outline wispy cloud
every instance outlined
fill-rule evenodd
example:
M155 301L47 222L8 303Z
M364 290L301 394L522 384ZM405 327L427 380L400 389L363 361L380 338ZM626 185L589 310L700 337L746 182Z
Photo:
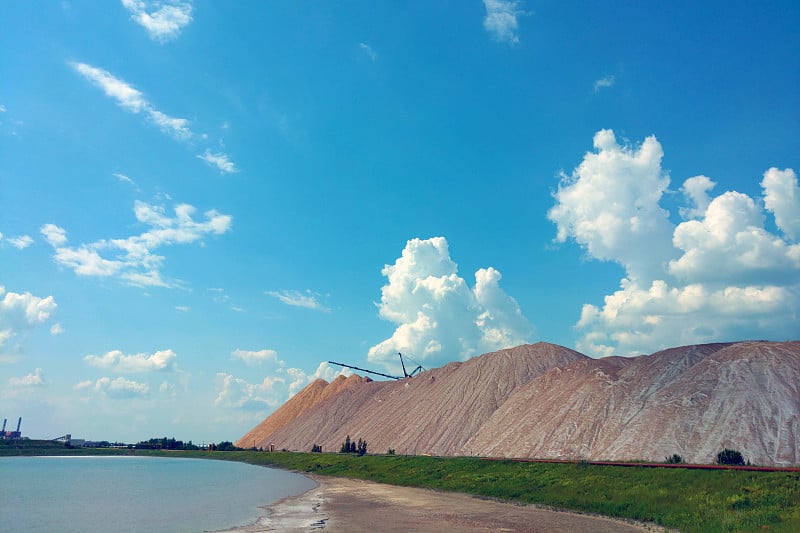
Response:
M180 141L187 142L204 136L198 137L192 130L188 119L170 116L158 109L146 99L143 93L130 84L103 69L82 62L68 62L69 65L91 83L103 90L106 95L116 101L121 108L134 114L143 114L149 121L163 132ZM204 154L196 156L224 173L230 173L237 172L235 165L225 153L216 153L206 150ZM113 174L120 180L134 182L122 174Z
M23 122L12 117L7 117L0 121L0 133L5 134L9 134L12 136L18 136L24 124ZM6 106L0 103L0 114L3 114L7 112Z
M136 183L129 177L123 174L119 173L114 173L113 175L121 182L127 183L135 187Z
M593 87L595 93L596 93L605 88L609 88L614 85L616 80L614 75L607 75L595 81Z
M140 0L122 0L122 4L131 14L131 19L146 29L152 39L162 42L177 39L182 29L192 21L193 6L191 2L185 1L175 1L161 2L157 1L147 2Z
M128 184L137 192L141 192L141 191L137 184L133 179L128 176L124 174L118 173L113 173L113 176L117 178L119 182Z
M233 162L229 160L227 155L223 153L213 153L209 150L206 150L204 154L196 156L198 158L204 161L210 165L217 168L222 173L234 173L238 171Z
M213 294L212 299L215 303L223 304L230 301L230 296L226 294L223 288L210 288L207 290Z
M155 109L150 109L149 113L151 120L164 132L180 140L189 140L193 135L188 126L189 123L187 119L181 118L171 117Z
M303 293L299 291L283 290L285 291L267 291L266 294L274 297L283 303L287 305L329 312L330 309L321 304L318 300L319 295L308 290Z
M274 350L264 349L255 351L236 349L230 353L233 359L239 359L250 365L255 365L267 362L271 362L280 366L284 366L284 362L277 359L277 352Z
M371 46L365 43L359 43L359 47L372 61L376 61L378 57L377 53L374 50Z
M74 62L68 63L74 70L99 87L110 97L116 100L118 104L125 109L133 113L138 113L146 109L151 107L141 92L122 80L118 79L108 72L84 63Z
M23 235L15 237L4 237L2 233L0 233L0 241L5 240L12 246L16 248L21 250L26 248L31 245L34 241L31 237L27 235Z
M486 31L490 33L495 40L512 44L518 43L519 39L517 35L518 27L518 22L517 17L525 13L519 7L519 2L515 0L484 0L484 5L486 10L486 14L483 24Z
M54 257L57 263L72 268L77 275L106 277L115 276L132 285L174 287L173 283L163 279L160 272L165 257L153 253L157 248L178 244L186 244L202 240L205 236L225 234L232 226L232 217L213 210L205 212L206 221L195 221L193 217L196 209L189 204L180 204L174 207L174 216L167 215L163 207L135 201L134 212L137 220L151 228L143 233L125 238L105 239L75 247L66 247L67 239L65 230L53 224L45 224L40 231L55 250Z
M104 91L107 96L115 100L120 107L134 114L144 113L149 119L163 131L180 140L189 140L193 135L188 126L188 120L169 116L155 108L144 96L142 92L105 70L81 62L70 62L69 64L74 70L82 75L89 81Z

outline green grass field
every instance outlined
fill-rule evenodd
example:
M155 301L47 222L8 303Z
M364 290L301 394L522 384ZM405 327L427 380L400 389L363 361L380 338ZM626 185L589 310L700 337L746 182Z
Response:
M645 468L571 464L524 463L509 461L488 461L477 458L440 458L417 456L366 455L362 457L346 454L237 451L229 452L184 451L180 452L137 450L136 455L175 456L231 460L319 474L363 479L392 484L466 493L486 497L650 522L685 532L726 532L765 531L795 533L800 532L800 473Z
M650 522L685 532L762 531L797 533L800 529L800 473L672 469L565 464L521 463L510 461L488 461L477 458L441 458L414 456L355 455L241 451L237 452L179 452L188 456L240 461L326 475L350 477L391 484L465 493L486 497Z

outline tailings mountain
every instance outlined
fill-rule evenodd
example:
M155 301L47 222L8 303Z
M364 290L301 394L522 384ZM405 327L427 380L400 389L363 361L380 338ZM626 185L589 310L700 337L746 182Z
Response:
M384 453L390 448L401 454L468 455L497 457L660 461L676 452L689 462L710 463L722 448L735 448L756 465L792 465L800 463L800 341L784 342L752 341L685 346L631 358L613 357L595 359L558 345L539 343L506 349L419 373L415 377L394 381L376 381L356 375L340 376L330 383L316 379L235 443L239 446L309 451L315 443L327 451L338 451L346 437L366 439L371 453Z

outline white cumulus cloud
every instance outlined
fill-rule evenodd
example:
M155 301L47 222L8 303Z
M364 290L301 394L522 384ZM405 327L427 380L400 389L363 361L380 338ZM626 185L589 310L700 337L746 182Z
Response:
M123 5L131 14L131 19L138 24L145 28L152 39L162 42L177 39L182 29L192 21L193 6L191 2L174 0L170 1L165 1L121 0Z
M369 349L368 359L396 371L399 366L396 353L401 352L431 367L454 360L463 360L482 353L529 342L534 330L522 313L516 301L499 287L500 273L492 267L476 271L474 288L470 288L465 280L459 276L456 263L450 258L448 243L442 236L429 239L411 239L394 265L386 265L381 273L389 280L383 287L379 311L380 317L398 325L393 335Z
M694 177L688 178L681 187L681 191L684 195L686 199L691 205L690 207L682 207L678 210L684 219L692 219L702 217L705 213L711 201L711 199L708 193L716 186L716 183L706 176L700 175Z
M0 295L4 295L3 299L0 303L0 310L4 320L15 321L15 316L30 325L35 325L40 324L48 320L55 311L57 306L53 297L49 296L45 298L35 296L28 292L22 294L11 292L6 292L4 287L0 286Z
M7 354L7 342L19 335L24 334L48 320L56 313L57 305L53 296L41 297L35 296L28 292L18 293L6 291L5 287L0 286L0 354Z
M265 413L283 403L311 382L320 378L330 382L339 375L351 375L350 371L346 369L335 369L326 362L321 362L315 371L309 374L298 368L284 368L285 362L277 360L278 366L272 374L265 377L259 382L251 383L244 379L225 372L217 372L215 385L217 394L215 401L215 405L228 408L240 409Z
M13 387L32 387L41 386L45 384L43 373L41 368L36 368L34 373L18 378L13 377L8 380L9 385Z
M723 282L737 285L794 278L800 280L800 244L790 244L764 228L765 216L761 207L751 198L745 194L728 191L713 199L708 205L702 219L683 222L674 229L673 244L683 251L683 255L669 263L669 272L679 279L704 282Z
M177 370L177 355L171 348L151 353L125 354L119 350L110 351L100 356L88 355L83 358L89 365L109 370L113 372L122 374L156 372L173 372Z
M774 214L776 224L788 239L800 240L800 189L796 173L791 169L780 170L774 167L765 172L761 184L764 191L764 202L767 210Z
M67 242L66 232L64 229L49 223L43 225L39 230L49 244L54 247L59 247Z
M555 196L556 204L547 215L558 226L557 241L564 242L570 237L585 248L591 257L620 263L634 279L652 280L662 270L664 265L674 254L671 242L672 227L667 212L658 204L669 183L669 178L661 167L662 149L655 137L649 137L638 147L618 144L612 130L601 130L594 137L595 152L588 152L579 167L570 175L563 175Z
M57 263L73 269L77 275L108 277L116 276L131 285L172 287L172 283L163 279L160 272L165 257L153 253L157 248L179 244L187 244L202 240L206 236L223 234L231 229L232 217L213 210L205 211L205 221L197 221L193 218L197 208L187 204L180 204L174 207L174 215L168 215L163 207L135 201L134 214L139 222L150 227L146 232L125 238L105 239L75 247L66 246L67 239L65 230L53 224L45 224L40 231L55 249L54 256Z
M241 378L237 378L231 374L219 372L216 379L217 396L215 400L215 405L227 407L240 408L252 410L262 410L268 407L275 407L284 401L286 379L282 377L270 376L266 377L259 383L252 384Z
M584 247L590 257L619 263L627 271L617 291L605 297L603 305L585 304L576 328L582 333L576 348L592 355L635 355L681 344L754 338L795 339L800 318L800 245L796 241L800 197L797 193L797 179L793 170L768 169L761 184L764 192L763 204L745 194L730 190L713 197L710 193L717 183L705 176L690 177L680 187L688 205L678 208L684 221L674 226L659 201L669 185L669 178L661 169L662 148L654 136L647 138L641 147L619 146L611 130L602 130L595 135L595 152L588 153L572 175L563 178L548 217L558 225L557 242L571 238ZM783 236L771 232L766 225L770 211Z
M798 317L800 294L796 288L775 286L729 286L715 289L701 283L673 286L662 280L654 281L650 286L641 286L623 278L619 291L605 297L604 306L584 304L577 328L584 332L575 347L584 353L601 356L619 355L630 356L648 353L671 346L751 338L761 338L768 332L783 338L793 335Z
M490 33L495 40L512 44L518 43L519 39L517 34L518 28L518 16L524 14L519 6L520 2L516 0L483 0L486 13L483 23L485 30Z
M118 377L114 379L107 377L101 377L97 381L93 382L89 380L81 382L75 385L75 390L90 390L113 399L127 399L147 396L149 389L149 384L126 379L122 377Z

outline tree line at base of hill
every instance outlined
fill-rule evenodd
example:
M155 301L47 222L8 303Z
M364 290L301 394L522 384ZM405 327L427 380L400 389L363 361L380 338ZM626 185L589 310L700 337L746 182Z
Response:
M357 442L355 440L351 441L350 437L351 436L347 435L346 439L341 446L340 453L357 453L360 457L367 453L367 441L359 438Z
M222 441L218 443L211 443L203 447L193 444L191 440L186 442L172 438L162 437L164 438L152 438L146 441L141 441L134 446L134 448L141 449L185 450L199 450L205 448L211 451L234 451L243 449L236 446L231 441Z

